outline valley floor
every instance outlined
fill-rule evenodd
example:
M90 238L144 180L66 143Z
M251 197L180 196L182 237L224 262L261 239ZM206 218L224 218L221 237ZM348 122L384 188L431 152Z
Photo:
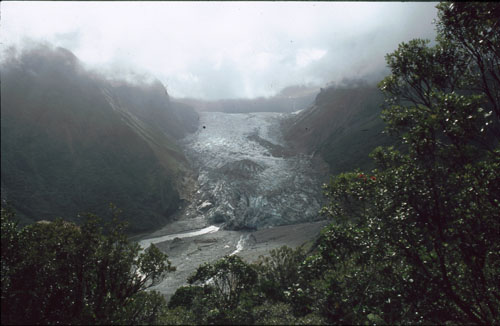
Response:
M315 239L323 227L327 225L328 221L318 221L292 225L280 226L249 232L223 230L190 237L180 238L183 234L198 230L187 229L174 234L164 231L155 233L158 238L167 235L173 236L171 240L154 243L160 250L166 253L176 270L168 275L165 280L154 288L169 298L179 286L186 285L187 279L196 269L200 265L206 262L212 262L226 255L237 254L248 262L255 262L261 256L267 255L269 251L285 245L294 248L298 247L307 242ZM184 221L172 223L172 229L181 230L183 225L188 226Z
M180 211L176 221L149 235L142 237L140 244L146 248L152 241L167 255L177 271L169 274L165 280L154 288L169 298L179 286L186 285L186 280L202 263L214 261L226 255L237 254L249 262L257 260L260 255L266 255L270 250L283 246L297 247L314 239L327 221L320 221L319 211L322 205L321 181L325 174L314 167L318 166L309 155L290 151L282 139L280 124L288 115L276 113L229 114L218 112L205 112L200 114L199 130L182 141L185 152L197 174L196 184L186 206Z

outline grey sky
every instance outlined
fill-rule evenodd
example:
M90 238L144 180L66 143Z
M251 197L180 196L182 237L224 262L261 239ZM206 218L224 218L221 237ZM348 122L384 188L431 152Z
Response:
M13 44L20 46L33 41L43 41L69 49L90 67L120 76L130 76L130 72L149 73L163 81L171 95L179 97L186 96L206 99L269 96L290 85L311 83L321 86L331 81L375 75L385 68L384 54L394 50L399 43L416 37L433 39L435 34L432 22L436 17L435 3L326 2L74 2L1 2L0 35L3 49Z

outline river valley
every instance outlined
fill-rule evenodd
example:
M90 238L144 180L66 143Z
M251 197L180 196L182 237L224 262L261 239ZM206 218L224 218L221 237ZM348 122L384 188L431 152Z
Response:
M254 261L271 250L285 245L296 247L315 238L325 223L318 213L323 203L321 187L325 174L324 164L317 158L289 150L281 135L280 123L290 115L279 113L260 113L232 114L217 112L201 112L198 131L184 139L181 143L194 170L198 173L194 188L187 204L182 209L176 221L143 238L139 243L144 249L152 243L166 253L177 270L169 274L165 280L154 288L170 298L178 287L185 284L187 278L201 263L214 261L226 255L237 254L248 261Z

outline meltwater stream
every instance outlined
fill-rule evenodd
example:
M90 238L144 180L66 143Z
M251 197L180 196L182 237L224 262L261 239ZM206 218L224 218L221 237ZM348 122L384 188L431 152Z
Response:
M214 261L224 256L237 254L252 260L278 246L285 245L297 246L313 237L322 225L311 222L319 218L318 212L322 204L321 183L322 175L314 170L311 156L291 152L282 139L279 123L288 115L279 113L230 114L218 112L200 112L199 130L180 142L188 159L197 173L197 188L189 199L189 203L181 213L181 219L139 242L143 249L153 243L167 255L177 271L169 274L165 280L154 288L169 297L180 286L186 284L186 280L200 264ZM304 223L300 226L277 226Z
M147 249L150 245L171 240L184 238L194 237L206 234L217 232L221 228L217 226L212 225L202 229L194 231L173 234L152 238L141 240L139 243L142 249Z

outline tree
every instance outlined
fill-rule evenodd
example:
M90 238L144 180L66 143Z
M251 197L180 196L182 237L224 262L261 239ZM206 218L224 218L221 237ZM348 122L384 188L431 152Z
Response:
M387 323L448 322L461 323L494 324L500 322L500 217L500 158L499 105L500 47L498 34L500 5L493 3L443 3L438 6L437 40L434 46L423 40L415 40L399 45L398 49L385 57L392 73L379 84L386 97L387 105L383 115L388 131L400 140L399 151L393 147L376 149L372 154L378 168L368 173L357 171L336 176L325 189L330 201L323 211L334 219L334 223L324 234L320 260L330 272L321 274L330 311L325 312L332 321L352 315L351 322L372 321L379 318Z
M139 244L129 242L124 232L124 225L115 221L104 230L99 226L100 220L93 215L89 215L86 222L80 226L59 219L53 222L41 222L18 229L13 219L13 215L2 206L2 296L1 300L2 324L112 324L153 323L166 305L165 299L161 295L146 290L161 281L165 273L173 270L166 256L153 246L140 253Z
M284 246L279 248L271 250L268 256L261 256L256 264L259 272L259 287L261 292L269 299L281 301L286 301L286 294L292 290L292 285L298 282L299 276L298 271L300 265L306 256L301 247L294 249Z
M206 263L198 267L195 273L188 278L188 282L190 286L179 288L173 296L169 304L169 308L180 309L189 309L195 317L196 322L200 324L248 324L253 322L251 312L252 307L256 305L255 288L257 281L257 272L252 266L246 263L237 255L226 256L213 263Z
M200 283L205 286L213 287L218 296L222 301L223 305L229 308L233 307L238 301L240 296L245 290L249 290L257 282L257 272L251 266L246 263L237 255L233 255L224 257L213 264L208 263L201 265L193 275L188 278L188 284Z
M448 42L459 49L469 60L470 74L473 79L473 89L483 93L491 106L492 110L496 113L497 123L500 116L500 76L499 72L500 60L500 37L498 31L500 28L500 5L496 4L476 2L474 3L459 3L442 3L438 5L439 13L439 21L437 25L438 30L442 42Z

